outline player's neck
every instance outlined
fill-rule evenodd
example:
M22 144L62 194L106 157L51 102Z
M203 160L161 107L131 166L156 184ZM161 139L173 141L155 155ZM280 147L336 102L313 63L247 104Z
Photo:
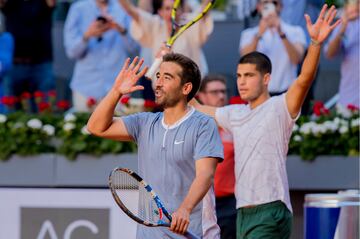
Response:
M249 103L250 109L254 109L265 102L266 101L270 98L270 96L268 92L261 94L259 97L254 100L250 101Z
M187 104L181 103L179 102L176 106L167 108L165 108L163 112L164 116L164 123L169 126L173 125L181 119L189 112L190 108Z

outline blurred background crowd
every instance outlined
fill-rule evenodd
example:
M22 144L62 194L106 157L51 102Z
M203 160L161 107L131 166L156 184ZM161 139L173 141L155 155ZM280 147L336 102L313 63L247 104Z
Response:
M0 0L0 113L6 113L15 110L26 110L30 112L37 112L46 109L47 105L38 103L49 97L55 97L62 107L75 112L91 111L110 88L125 58L139 55L145 58L145 64L150 65L167 37L170 24L170 13L173 1L169 0L25 0ZM192 27L187 33L180 37L173 47L174 51L187 55L199 64L203 77L217 75L223 79L227 89L215 89L203 93L217 95L227 104L229 99L234 103L243 103L236 90L236 65L240 56L255 50L262 52L269 56L273 64L272 78L269 89L272 96L283 93L297 76L310 39L306 34L304 13L308 13L314 20L324 1L315 0L218 0L211 14ZM359 0L336 0L327 3L337 5L340 9L337 17L343 19L342 24L336 29L323 48L323 53L316 80L304 106L303 115L312 113L311 107L314 100L320 100L339 107L359 107ZM196 13L201 6L201 0L186 0L182 6L181 14L184 19ZM145 85L145 90L131 97L154 100L150 81L143 79L139 83ZM25 107L23 99L27 99L30 103Z

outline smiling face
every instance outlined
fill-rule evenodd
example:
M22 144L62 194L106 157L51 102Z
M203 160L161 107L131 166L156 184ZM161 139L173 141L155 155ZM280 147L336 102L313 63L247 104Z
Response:
M192 83L185 83L183 86L181 82L182 72L182 68L177 63L173 62L164 62L160 65L160 69L156 76L157 78L155 92L155 100L158 105L165 108L173 107L183 101L186 105L187 100L187 96L190 92L192 88Z
M270 79L270 73L263 74L259 71L257 69L255 64L246 63L244 64L239 64L237 67L237 85L239 93L242 99L250 103L255 101L261 96L268 93L267 89Z

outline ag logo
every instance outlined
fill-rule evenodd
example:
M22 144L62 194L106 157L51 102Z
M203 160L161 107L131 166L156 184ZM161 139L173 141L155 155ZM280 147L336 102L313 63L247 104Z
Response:
M71 208L21 208L21 239L101 239L109 238L109 209L93 209Z

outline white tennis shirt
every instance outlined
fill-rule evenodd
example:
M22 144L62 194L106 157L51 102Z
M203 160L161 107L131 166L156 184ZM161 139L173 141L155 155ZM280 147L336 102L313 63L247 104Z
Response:
M235 183L236 207L240 208L245 206L263 204L278 200L283 201L291 212L292 210L289 194L289 189L286 168L286 161L288 149L288 144L292 131L296 119L292 119L288 111L285 98L285 94L271 98L251 111L249 105L232 105L219 108L216 112L216 120L221 127L232 132L234 138L235 158Z

